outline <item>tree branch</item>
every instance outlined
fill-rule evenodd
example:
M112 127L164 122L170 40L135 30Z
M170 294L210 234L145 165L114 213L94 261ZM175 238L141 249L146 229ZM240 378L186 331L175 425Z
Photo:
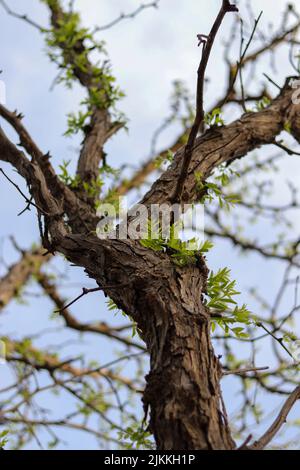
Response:
M96 27L94 31L95 32L103 31L111 28L119 23L124 20L129 19L133 19L146 9L151 8L158 8L158 5L160 0L156 0L151 2L139 5L135 10L130 13L121 13L118 17L106 24L105 25Z
M0 312L10 301L10 300L17 296L20 291L28 281L30 277L38 273L41 266L51 259L51 255L44 255L46 251L42 248L38 248L23 253L21 259L16 263L10 267L6 275L0 279Z
M200 43L203 42L203 49L200 64L198 70L197 93L196 116L184 152L181 171L172 198L172 202L179 202L180 200L190 163L192 158L193 148L200 128L204 119L204 83L206 70L211 52L216 36L225 16L229 12L237 12L238 8L234 5L231 5L228 0L223 0L221 8L209 35L206 40L202 40L203 35L199 35Z
M298 386L289 397L286 401L281 410L275 421L261 438L257 440L251 445L246 447L247 450L263 450L272 440L280 430L282 426L286 423L287 416L296 402L296 401L300 399L300 386Z
M53 282L50 281L46 274L40 272L37 276L38 282L52 301L53 301L57 308L57 311L64 320L67 327L80 332L86 332L100 334L124 344L128 347L134 347L140 350L146 351L144 347L140 344L124 337L120 336L120 332L130 327L126 327L116 328L110 327L105 323L84 324L78 321L70 312L64 301L60 296ZM88 293L85 289L86 293L82 294L80 298ZM96 291L103 290L97 288ZM69 306L75 302L74 300Z
M41 32L45 32L48 30L47 29L43 27L36 22L30 18L25 14L19 14L10 9L9 7L4 0L0 0L0 4L9 15L16 18L26 22L27 23L37 29Z
M295 138L300 140L300 105L293 104L292 98L294 91L290 86L288 79L280 94L271 104L268 108L258 112L246 113L241 118L226 126L206 131L204 135L198 138L194 145L188 173L185 182L185 191L181 198L180 202L192 203L199 199L199 192L195 175L201 174L203 181L212 173L213 169L224 163L229 164L235 160L244 156L253 150L263 145L272 144L275 137L281 133L287 121L291 123L291 130ZM173 188L181 173L181 163L185 151L181 149L175 156L172 164L153 185L149 192L144 197L141 203L148 204L172 201Z
M82 182L88 182L95 181L99 174L99 166L103 156L103 147L106 141L123 126L118 123L112 123L110 114L109 107L93 106L90 122L87 127L78 163L77 172ZM88 57L89 51L85 45L83 40L79 39L71 48L63 41L60 42L59 47L66 63L71 65L74 75L82 86L86 88L89 94L95 89L102 90L104 97L108 92L103 83L105 79L105 72L103 77L99 76L96 80L94 72L95 68ZM64 11L59 0L47 3L51 13L51 21L52 27L58 31L68 16ZM85 68L80 67L78 64L83 56L85 57Z

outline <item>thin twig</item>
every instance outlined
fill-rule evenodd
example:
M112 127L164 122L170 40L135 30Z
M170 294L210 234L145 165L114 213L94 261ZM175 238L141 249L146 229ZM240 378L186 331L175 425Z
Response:
M279 142L275 140L273 143L274 145L283 150L289 155L296 155L300 156L300 152L295 152L297 151L292 150L287 147L281 142Z
M241 90L242 101L241 99L242 108L246 114L247 111L245 103L245 91L242 72L243 68L241 67L239 67L239 71ZM240 32L241 36L240 45L240 63L242 60L243 49L244 41L244 24L242 18L240 21L240 27L241 25Z
M125 287L129 285L129 283L124 283L126 284L112 285L107 285L95 288L90 289L84 288L82 288L82 293L68 304L61 309L54 312L57 313L61 313L68 309L70 307L84 296L94 292L98 292L107 289L117 289L123 287Z
M265 73L263 73L264 77L272 84L278 89L281 91L281 87L268 75Z
M32 203L32 198L29 199L23 192L15 182L8 177L2 168L0 168L0 171L4 176L17 190L22 196L25 200L28 206L32 205L33 206L41 213L46 215L50 215L48 214L46 214L44 210L33 202ZM24 211L24 210L18 214L21 215ZM27 209L26 207L25 211Z
M105 25L101 26L95 28L94 31L95 32L103 31L111 28L122 21L128 19L132 19L139 15L143 10L150 8L158 8L158 5L160 0L157 0L146 4L142 4L138 7L132 12L127 14L125 13L120 13L119 17L118 17Z
M43 27L30 18L25 14L19 14L10 9L10 8L6 3L4 0L0 0L0 5L2 5L2 6L9 15L26 22L43 33L49 31L48 29Z
M238 369L225 371L223 372L223 376L230 375L243 375L247 373L254 372L264 371L269 369L269 367L265 366L267 367L250 368Z
M283 341L282 339L277 337L267 328L260 322L257 322L256 324L257 326L262 328L269 335L285 350L290 357L294 359L293 356L283 343Z
M198 70L197 91L196 116L185 148L181 170L174 193L171 199L173 203L180 201L184 184L192 157L193 149L198 133L204 120L204 89L205 75L212 48L219 29L227 12L237 12L238 8L227 0L223 0L221 8L217 17L208 36L198 35L200 41L199 45L203 44L202 56Z
M244 66L244 60L245 58L249 48L252 42L259 22L263 13L263 11L261 11L258 17L255 21L251 34L239 61L237 63L230 86L228 92L227 99L225 100L226 104L230 96L232 92L241 68Z

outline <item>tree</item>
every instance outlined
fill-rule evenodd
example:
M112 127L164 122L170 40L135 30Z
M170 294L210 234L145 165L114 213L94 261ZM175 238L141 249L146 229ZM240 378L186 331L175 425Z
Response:
M8 14L19 17L39 30L46 40L48 56L59 68L58 82L70 87L77 81L86 91L86 97L78 114L69 116L67 135L83 133L75 177L69 173L67 162L61 162L60 173L55 170L49 153L42 151L23 124L23 115L0 105L0 115L17 133L21 145L16 145L4 130L0 128L0 159L9 164L25 181L27 188L23 189L5 170L0 171L26 201L22 217L29 210L36 210L42 246L25 251L13 240L21 259L9 268L0 283L0 305L3 310L32 278L54 304L67 329L105 336L127 347L125 357L137 362L137 378L128 378L112 368L115 362L75 366L77 356L66 360L34 345L32 337L17 341L7 336L2 340L6 348L6 358L16 374L16 382L2 389L1 425L15 436L14 446L18 448L33 439L41 446L38 428L45 427L52 436L51 447L60 442L53 429L62 426L89 432L104 442L111 441L117 446L152 446L152 435L158 449L264 449L282 428L292 407L299 397L296 333L286 328L299 309L298 298L299 238L291 239L289 211L299 209L297 189L290 185L292 198L290 203L278 205L267 204L265 170L274 168L278 159L294 158L299 154L281 139L281 133L290 134L291 146L300 141L299 103L296 86L299 73L295 50L300 22L294 6L288 5L279 29L268 38L259 28L260 16L251 20L251 26L239 20L237 6L223 0L209 36L198 35L201 49L195 110L186 90L178 81L175 85L171 114L162 124L154 137L154 144L161 131L177 120L184 129L173 144L149 160L127 180L109 167L104 145L127 124L116 108L122 93L116 84L102 42L94 39L103 27L90 31L82 26L72 1L66 8L59 0L42 0L50 14L50 26L46 29L27 16L14 13L4 1L0 2ZM207 241L195 250L187 250L185 242L160 235L157 240L103 239L97 235L99 201L114 203L118 210L118 197L142 186L153 173L157 177L139 202L149 208L155 204L183 204L200 202L205 204L208 221L205 229ZM212 239L225 239L241 250L258 254L267 260L277 260L284 269L284 278L273 305L265 305L268 314L253 313L244 305L238 306L235 299L238 292L226 266L213 273L205 258ZM228 67L228 82L224 95L208 113L204 111L204 89L207 65L222 22L227 15L233 15L233 27L227 43L225 60ZM128 322L117 327L104 323L82 323L71 312L73 305L88 294L101 291L110 299L109 306L124 311L139 338L127 338ZM268 52L273 53L281 45L289 46L293 75L279 85L269 76L265 77L263 89L254 94L244 82L244 74ZM63 255L67 263L81 268L98 285L94 288L84 288L76 299L66 303L46 266L59 254ZM255 440L247 428L249 410L259 419L260 409L249 400L248 389L251 382L259 389L287 397L278 415L261 437ZM284 236L276 228L273 240L267 244L242 236L233 218L243 219L243 211L281 224L286 222ZM50 390L66 392L81 404L67 416L50 419L41 406L37 413L35 401L39 395ZM221 379L228 375L237 375L245 401L235 423L229 423L220 385ZM256 344L271 339L277 365L269 369L256 366ZM120 385L136 397L142 393L144 420L127 410L119 390ZM280 148L280 154L256 160L250 152L273 145ZM237 342L250 346L252 364L235 356ZM140 383L141 357L149 353L150 365L145 385ZM283 315L279 304L285 295L290 296L291 288L294 292L292 307ZM230 59L230 47L234 41L240 30L238 61ZM221 114L239 110L239 118L226 125ZM157 6L159 2L150 2L128 15L135 16L148 7ZM104 192L104 178L113 175L113 186ZM223 358L216 356L212 341L223 348ZM117 425L117 412L132 424ZM46 385L37 378L40 371L48 373ZM128 17L124 14L105 27L110 27ZM99 64L92 60L95 50L101 56ZM262 44L253 47L256 34ZM100 426L93 423L94 416L100 417ZM254 292L257 301L263 300Z

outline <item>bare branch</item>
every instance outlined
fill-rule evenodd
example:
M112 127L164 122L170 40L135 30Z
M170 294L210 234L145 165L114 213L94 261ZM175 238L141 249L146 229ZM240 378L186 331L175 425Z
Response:
M128 283L124 284L116 285L107 285L100 287L88 289L89 288L82 288L82 293L77 297L69 303L62 308L61 310L57 311L57 313L61 313L66 310L71 306L81 299L83 297L91 293L102 291L108 289L118 289L124 287L126 287L130 284Z
M36 22L30 18L25 14L19 14L10 9L9 7L4 0L0 0L0 4L5 10L9 15L21 20L25 21L27 23L37 29L42 33L48 31L47 29L40 25Z
M268 370L270 368L266 366L267 367L259 367L255 368L255 367L240 369L231 370L227 370L223 371L223 376L232 375L237 375L244 376L252 372L256 373L262 371Z
M296 402L296 401L300 399L300 386L298 386L292 393L286 401L281 410L275 421L261 438L257 440L251 445L246 447L248 451L249 450L263 450L272 440L280 430L282 426L286 423L287 416Z
M204 41L202 55L198 70L197 91L197 95L196 116L185 148L181 171L177 182L176 187L171 199L174 202L180 202L182 191L192 157L193 149L198 133L204 119L204 82L206 70L211 52L216 36L225 16L229 12L237 12L238 8L234 5L231 5L229 1L223 0L222 6L210 32L206 40ZM201 41L200 44L203 42L202 35L198 35Z
M116 380L134 390L137 390L131 380L114 373L108 369L108 366L99 367L94 370L88 367L86 368L79 368L72 365L73 360L60 360L55 356L33 346L29 346L26 351L21 353L22 349L20 347L21 343L4 337L4 339L7 349L7 353L6 360L9 362L21 362L30 366L36 370L44 370L50 373L57 372L69 374L74 378L81 378L87 375L97 377L107 377Z
M139 15L140 13L149 8L158 8L159 2L161 0L158 0L143 4L142 4L133 11L134 12L128 13L120 13L119 17L118 17L105 25L96 27L93 32L96 32L103 31L111 28L119 23L124 20L128 19L132 19Z
M37 280L46 293L55 304L61 316L65 321L67 327L80 332L87 332L99 334L115 340L129 347L133 347L145 351L147 350L140 344L121 336L120 333L125 330L132 329L132 325L119 327L111 327L105 323L94 323L90 324L86 323L81 323L71 314L62 298L60 296L53 282L50 281L46 274L40 272L37 276ZM95 292L103 289L94 289L88 291L90 292ZM80 298L88 293L85 289L86 294L82 294Z

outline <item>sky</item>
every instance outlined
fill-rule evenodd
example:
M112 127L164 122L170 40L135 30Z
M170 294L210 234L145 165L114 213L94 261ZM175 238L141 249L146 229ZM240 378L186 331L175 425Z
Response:
M174 80L183 80L194 95L199 54L196 35L208 32L221 3L217 0L160 0L159 9L147 9L133 20L127 20L100 34L97 38L105 40L114 73L121 88L127 94L118 107L129 117L129 132L119 132L106 147L109 165L116 166L126 163L137 168L149 155L151 137L169 111L169 100ZM43 39L38 31L0 10L0 37L1 51L0 60L1 78L6 84L6 104L9 109L17 109L25 115L24 123L45 153L50 150L56 168L65 160L71 160L70 168L74 168L81 138L67 139L63 136L66 129L66 114L76 110L85 93L77 85L71 92L60 86L50 90L57 73L55 66L46 57ZM33 212L21 217L16 216L24 206L24 202L7 181L0 179L0 255L8 265L18 257L8 240L9 235L14 234L19 244L26 249L38 240L38 230L35 216ZM0 327L14 332L17 337L44 327L46 312L52 311L48 299L32 300L29 315L27 307L12 303L0 320ZM132 12L140 2L135 0L75 0L75 8L81 13L83 24L89 27L105 25L122 12ZM255 256L245 265L245 258L236 258L232 264L229 245L219 245L210 259L213 268L228 263L233 271L233 277L239 279L241 290L247 285L262 283L267 272L258 268L260 260ZM223 41L231 26L232 18L226 16L208 68L209 81L206 91L206 107L210 107L224 91L225 71L223 60ZM267 0L252 0L251 4L256 17L263 10L261 29L266 31L272 22L278 25L286 0L276 0L276 4ZM37 0L6 0L10 7L20 13L26 13L40 24L47 26L48 20L47 9ZM84 306L74 306L74 312L82 319L95 318L95 313L99 308L99 319L107 316L104 300L94 297L84 299ZM76 287L65 292L71 297L78 292L78 286L91 284L79 269L68 270ZM288 69L285 51L281 48L278 53L279 63L276 80L281 83ZM275 262L268 287L270 296L279 285L281 270ZM75 448L92 448L95 444L83 436L79 438L73 433L68 433ZM165 133L159 143L162 147L170 142L176 134L176 128ZM293 164L282 168L282 175L287 178L296 174L297 166ZM257 73L261 81L263 71L270 66L268 57ZM17 175L5 164L1 166L22 185ZM111 352L103 348L101 360L106 361L111 357ZM246 2L241 0L239 4L242 18L245 13ZM282 192L278 186L274 201L282 197ZM225 389L225 397L230 398L230 386ZM13 139L15 135L2 123ZM95 342L95 354L99 352ZM6 271L3 265L0 274Z

